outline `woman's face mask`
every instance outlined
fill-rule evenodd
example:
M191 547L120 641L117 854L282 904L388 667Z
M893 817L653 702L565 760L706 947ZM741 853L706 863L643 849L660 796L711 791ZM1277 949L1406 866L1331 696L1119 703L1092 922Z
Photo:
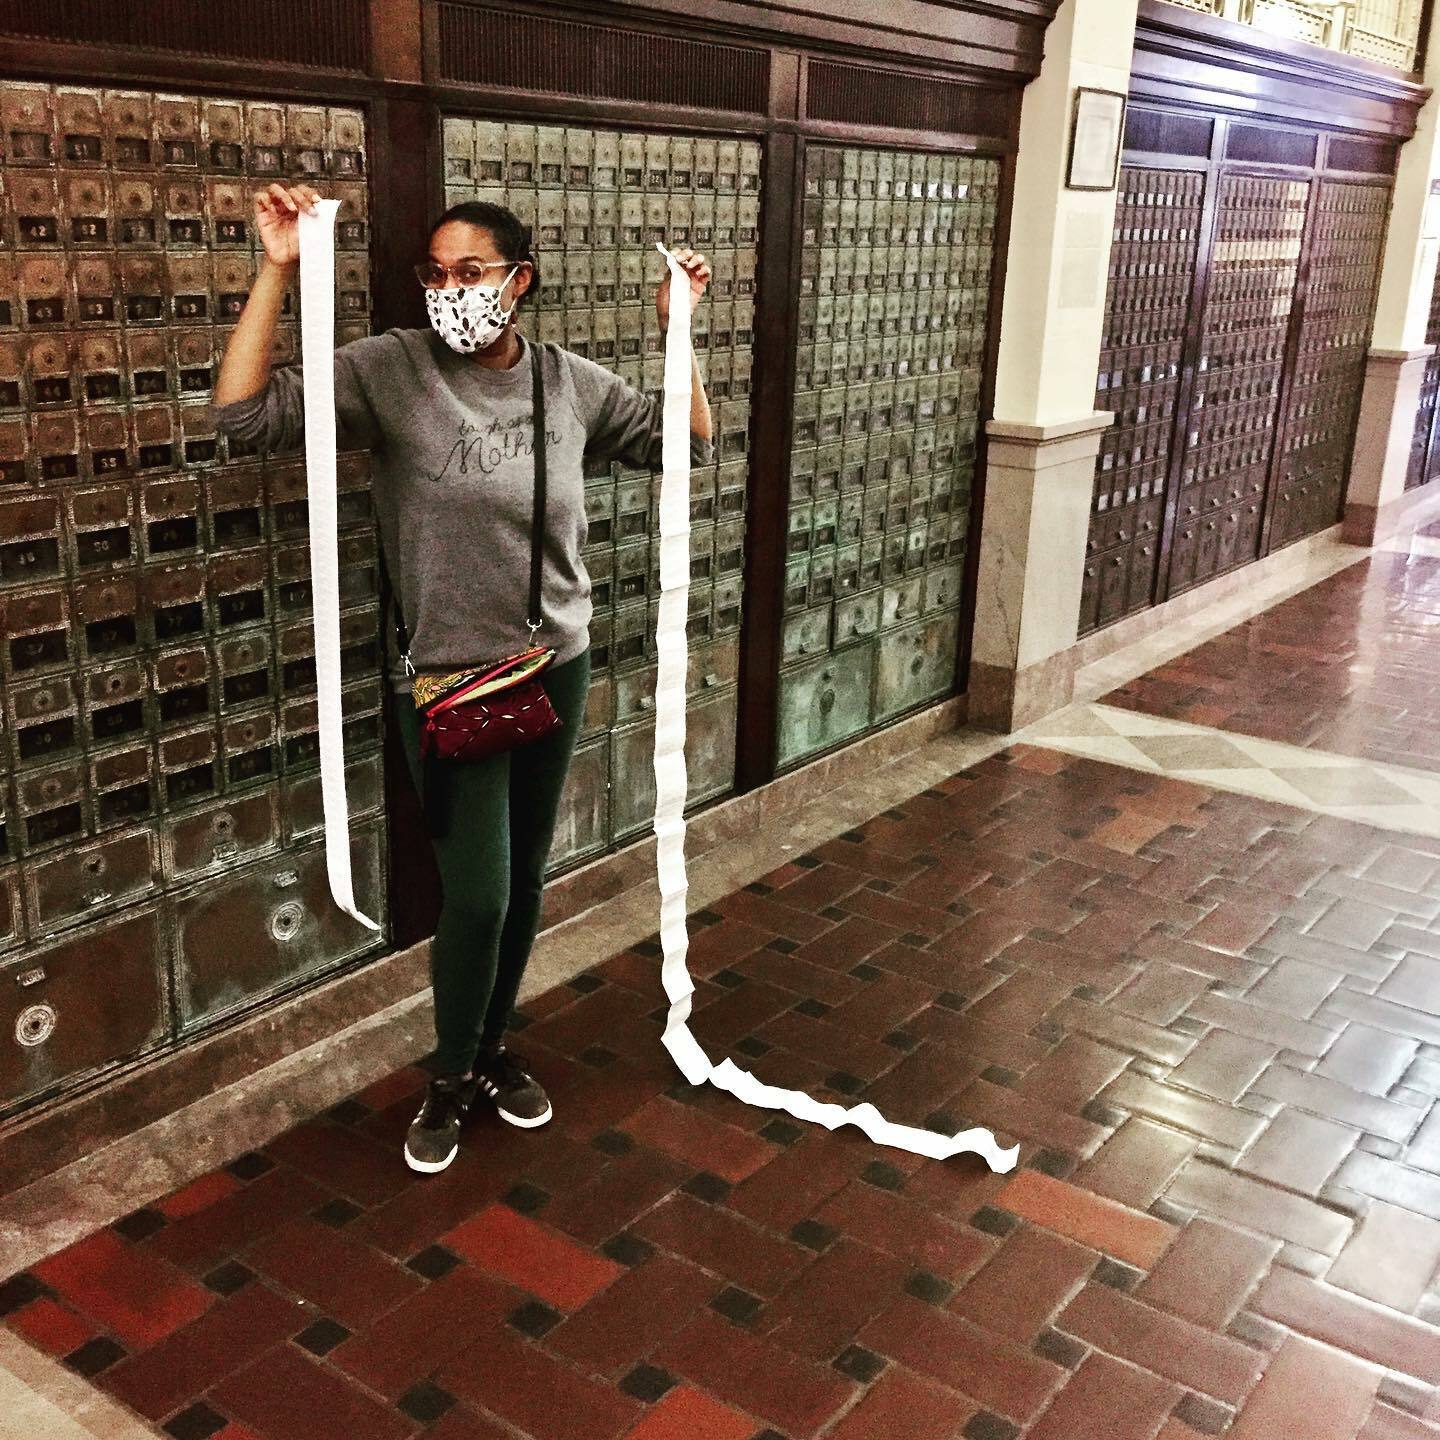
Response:
M490 347L500 336L514 311L516 300L507 308L502 305L502 291L520 267L517 263L498 286L480 284L447 288L427 289L425 293L427 310L432 326L445 343L458 353L467 354Z

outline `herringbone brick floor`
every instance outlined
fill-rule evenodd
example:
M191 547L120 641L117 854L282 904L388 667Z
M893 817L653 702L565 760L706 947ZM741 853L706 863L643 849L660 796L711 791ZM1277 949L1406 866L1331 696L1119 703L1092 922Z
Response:
M1022 1146L1019 1170L997 1177L971 1157L936 1163L743 1107L718 1091L680 1086L659 1041L664 1013L654 942L639 945L528 1005L518 1047L555 1096L556 1122L536 1133L477 1118L452 1169L430 1180L409 1174L398 1152L426 1073L412 1067L0 1286L5 1321L181 1440L778 1440L1197 1440L1411 1440L1440 1430L1440 843L1036 748L1017 746L792 862L693 918L697 1035L769 1081L837 1099L869 1098L891 1117L945 1129L980 1123Z

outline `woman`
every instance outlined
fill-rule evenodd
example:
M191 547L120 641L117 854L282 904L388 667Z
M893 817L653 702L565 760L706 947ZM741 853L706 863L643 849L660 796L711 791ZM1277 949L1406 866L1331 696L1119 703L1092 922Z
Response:
M553 1112L544 1091L503 1042L539 922L546 860L589 684L590 582L580 557L586 534L582 465L588 457L659 467L661 407L598 365L553 346L537 353L512 324L516 306L539 281L528 228L502 206L465 202L436 222L417 274L425 290L431 330L393 330L342 346L335 354L335 409L345 441L372 449L373 494L387 566L418 669L446 671L495 660L525 648L534 472L531 366L542 356L548 480L540 642L558 653L542 680L562 723L550 736L487 760L443 767L440 833L432 837L444 892L431 958L437 1050L425 1101L409 1129L404 1154L411 1169L437 1173L455 1158L462 1119L478 1091L491 1098L506 1121L528 1128L546 1123ZM303 389L297 369L270 372L271 346L287 283L298 263L298 216L320 197L311 187L272 185L254 197L265 260L223 358L213 399L221 429L265 450L296 448L303 439ZM420 786L419 727L404 666L385 626L395 716L416 787ZM710 458L711 418L700 375L692 359L691 449L698 461ZM711 274L703 255L678 252L698 302ZM669 276L655 297L662 327L668 319Z

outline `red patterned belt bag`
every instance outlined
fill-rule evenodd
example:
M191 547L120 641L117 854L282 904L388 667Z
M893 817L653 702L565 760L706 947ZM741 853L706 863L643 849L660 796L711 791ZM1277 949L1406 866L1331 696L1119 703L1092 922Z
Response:
M410 660L408 633L395 598L396 631L406 671L412 676L412 698L420 718L420 750L425 776L426 813L433 815L431 773L434 762L479 761L536 741L560 727L562 723L538 676L555 661L555 650L533 644L541 623L542 558L546 501L546 454L541 346L532 346L535 482L528 617L531 644L519 652L489 664L455 671L418 673Z

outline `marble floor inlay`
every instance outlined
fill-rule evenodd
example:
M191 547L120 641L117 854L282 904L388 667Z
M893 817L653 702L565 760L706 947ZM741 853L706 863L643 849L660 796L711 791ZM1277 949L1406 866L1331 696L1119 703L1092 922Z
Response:
M1201 785L1249 795L1368 824L1430 836L1440 836L1440 775L1377 763L1100 704L1073 707L1036 724L1023 735L1027 742Z

